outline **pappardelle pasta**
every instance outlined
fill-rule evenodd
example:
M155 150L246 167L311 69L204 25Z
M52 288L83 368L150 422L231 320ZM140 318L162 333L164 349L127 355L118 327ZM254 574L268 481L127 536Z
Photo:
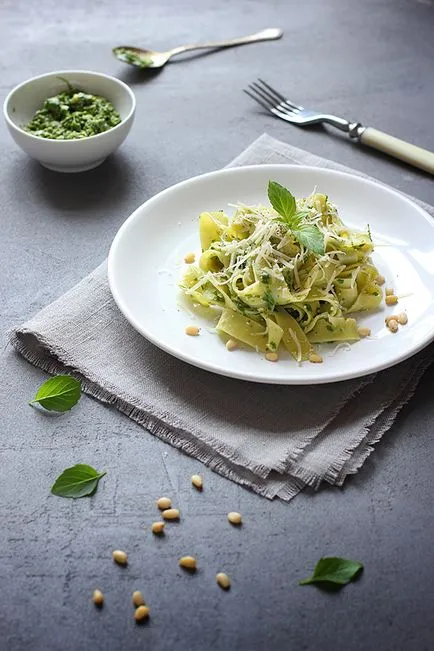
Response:
M217 332L266 354L277 353L282 346L299 362L306 360L318 361L312 346L327 342L353 342L360 339L361 333L355 318L347 315L377 308L382 301L381 278L370 258L373 248L370 231L360 232L348 229L341 220L336 207L326 195L315 193L297 200L286 188L271 180L267 189L271 206L238 204L232 217L221 211L200 213L199 226L202 253L198 265L190 264L180 283L181 290L196 304L218 310Z

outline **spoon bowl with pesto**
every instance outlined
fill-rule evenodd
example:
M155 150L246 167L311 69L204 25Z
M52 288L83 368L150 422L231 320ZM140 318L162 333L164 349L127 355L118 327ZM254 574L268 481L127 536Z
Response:
M4 103L4 115L7 126L15 142L30 156L49 169L61 172L77 172L89 170L99 165L122 144L131 129L135 111L135 97L131 89L122 81L104 74L88 71L59 71L39 76L22 83L10 92Z

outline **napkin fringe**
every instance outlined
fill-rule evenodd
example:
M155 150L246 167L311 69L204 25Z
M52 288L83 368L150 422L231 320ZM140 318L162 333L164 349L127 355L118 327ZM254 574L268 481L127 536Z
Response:
M86 369L78 369L69 355L58 347L53 348L41 334L21 328L8 332L9 342L27 361L51 375L61 374L69 374L80 380L83 392L103 403L111 405L168 444L195 458L223 476L245 486L251 487L255 492L269 499L275 498L275 492L266 485L256 482L250 477L244 478L241 473L247 469L260 480L266 480L271 471L270 467L255 463L245 458L240 460L240 454L210 437L208 442L196 440L191 434L183 429L167 426L160 419L133 405L124 398L116 395L109 390L102 388L98 382L89 378L92 374ZM27 345L25 339L26 335L36 339L39 345L35 349ZM300 488L295 487L287 491L288 496L281 499L289 500L299 492ZM241 469L239 473L229 467L228 462ZM39 349L44 354L37 354Z
M372 429L368 429L367 437L358 446L354 447L348 451L346 462L337 473L331 476L327 473L324 479L333 485L342 486L347 476L356 474L373 451L384 435L392 426L396 420L397 416L408 403L414 395L421 379L432 363L432 359L427 356L415 370L405 387L406 392L387 410L387 415L378 426ZM377 420L381 419L384 414L384 409L383 412L377 416ZM350 461L354 462L349 467Z

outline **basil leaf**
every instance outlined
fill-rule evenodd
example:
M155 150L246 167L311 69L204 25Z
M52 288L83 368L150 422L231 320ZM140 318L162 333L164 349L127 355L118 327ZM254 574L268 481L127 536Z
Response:
M51 489L52 493L58 496L69 498L80 498L91 495L96 491L99 481L107 472L100 473L90 466L85 464L77 464L75 466L65 469L56 480Z
M72 377L67 375L60 375L49 379L39 388L34 399L28 404L39 403L45 409L49 411L65 412L69 410L79 401L81 394L81 386L79 381Z
M304 580L298 581L300 585L314 584L319 583L332 584L336 586L343 586L354 580L360 573L363 569L363 565L358 562L339 557L323 557L318 562L312 575Z
M269 181L268 188L268 197L272 206L284 219L285 223L291 226L291 219L296 211L296 201L293 195L288 190L278 183L274 181Z
M324 235L316 225L312 224L298 224L291 232L301 245L302 244L306 249L320 255L324 255L325 251L324 239Z

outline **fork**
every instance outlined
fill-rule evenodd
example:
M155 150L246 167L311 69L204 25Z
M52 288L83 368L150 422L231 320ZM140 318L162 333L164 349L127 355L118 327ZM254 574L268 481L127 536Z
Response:
M285 121L301 126L305 126L322 123L329 124L348 134L350 138L388 154L426 171L434 175L434 153L399 139L386 133L370 127L364 127L360 122L350 122L345 119L332 115L308 109L296 104L282 95L262 79L251 84L243 91L269 112Z

